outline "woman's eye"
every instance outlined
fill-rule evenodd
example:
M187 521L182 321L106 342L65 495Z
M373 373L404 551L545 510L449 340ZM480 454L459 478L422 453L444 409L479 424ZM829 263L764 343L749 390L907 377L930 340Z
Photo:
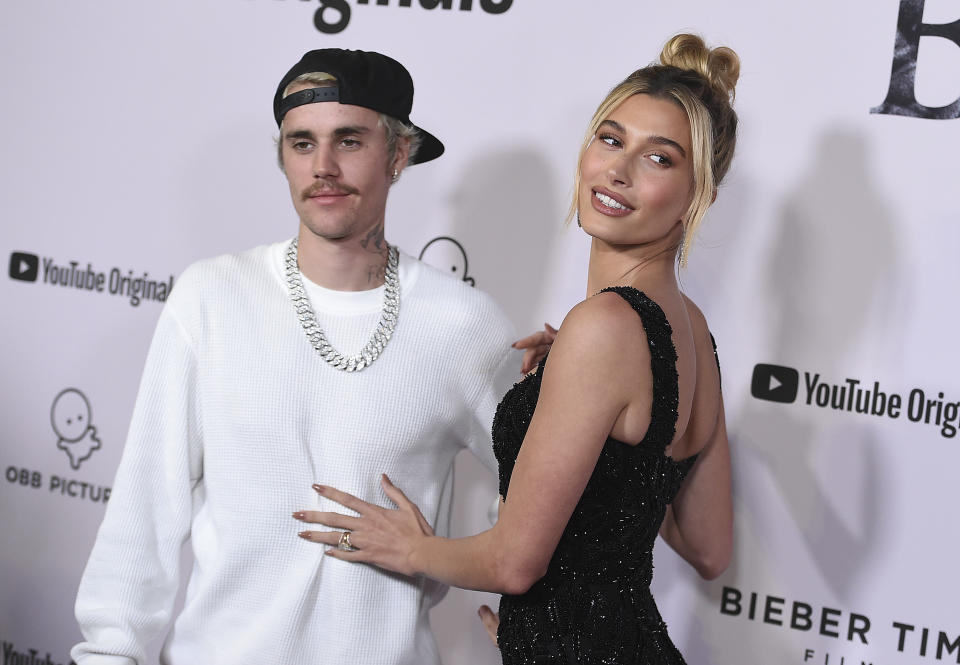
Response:
M599 138L600 140L608 145L615 147L621 147L621 142L616 137L609 135L600 135Z
M654 154L649 157L656 163L663 166L668 166L672 163L669 158L663 155L659 154Z

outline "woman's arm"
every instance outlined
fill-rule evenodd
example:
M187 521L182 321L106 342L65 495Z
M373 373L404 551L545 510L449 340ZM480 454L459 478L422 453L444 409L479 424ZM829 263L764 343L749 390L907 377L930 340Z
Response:
M719 406L713 430L671 506L668 506L660 531L661 537L706 579L714 579L728 567L732 552L732 530L733 518L732 507L730 454L721 392L718 398ZM707 356L711 371L715 371L712 349Z
M455 586L512 594L523 593L545 573L552 554L594 468L602 448L617 418L639 388L651 391L649 370L643 373L635 354L622 354L624 348L646 348L642 324L631 308L617 294L601 294L578 305L570 312L561 327L544 369L539 399L511 477L509 491L498 522L489 530L469 538L447 539L432 536L417 508L386 479L383 487L399 510L385 510L330 488L321 488L324 495L360 513L360 518L306 511L296 514L299 519L351 531L350 540L356 551L328 550L328 555L345 560L372 563L407 575L421 574ZM331 545L338 544L340 532L308 532L304 537Z

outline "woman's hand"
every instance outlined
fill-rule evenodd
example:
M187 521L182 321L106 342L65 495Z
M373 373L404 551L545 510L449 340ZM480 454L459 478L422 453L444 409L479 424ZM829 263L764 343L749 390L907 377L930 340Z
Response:
M483 605L478 609L478 614L490 638L495 646L498 646L497 633L500 621L498 613L494 613L492 609L487 605Z
M545 327L543 331L536 332L513 343L513 348L525 350L521 364L521 373L525 374L533 370L544 356L548 353L556 337L558 331L548 323L544 323Z
M319 494L356 512L360 516L354 517L331 512L301 511L294 513L293 517L305 523L320 524L339 530L335 531L305 531L298 534L304 539L332 546L325 554L347 561L370 563L388 570L411 576L417 574L411 562L411 555L422 540L435 534L417 506L383 474L381 478L382 488L398 509L385 509L334 488L318 485L312 486Z

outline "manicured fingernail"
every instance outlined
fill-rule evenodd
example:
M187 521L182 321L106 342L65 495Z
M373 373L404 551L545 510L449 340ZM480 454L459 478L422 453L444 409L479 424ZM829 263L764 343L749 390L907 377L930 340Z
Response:
M297 519L298 520L303 520L305 517L305 513L301 511L296 512L292 513L293 518Z
M299 533L298 532L298 536L304 539L310 539L310 532L308 531L304 531Z
M322 494L326 491L326 487L318 484L313 484L312 487L317 493Z

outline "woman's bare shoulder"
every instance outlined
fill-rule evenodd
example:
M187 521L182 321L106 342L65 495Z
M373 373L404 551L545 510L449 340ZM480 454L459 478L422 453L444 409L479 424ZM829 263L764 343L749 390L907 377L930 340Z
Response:
M547 360L546 369L557 369L561 366L577 367L577 374L581 376L594 373L608 377L611 381L620 376L629 376L634 373L633 360L636 354L624 354L625 345L646 348L643 328L639 318L628 303L615 293L605 292L586 299L571 309L561 324Z
M641 320L629 303L616 293L607 291L599 293L579 303L568 312L561 325L558 340L561 335L578 345L584 343L606 348L615 347L619 344L632 341L636 343L638 333L644 335Z
M704 314L694 301L685 294L682 295L685 303L693 335L698 352L702 349L709 349L711 354L713 351L713 344L711 340L711 333L709 325Z

